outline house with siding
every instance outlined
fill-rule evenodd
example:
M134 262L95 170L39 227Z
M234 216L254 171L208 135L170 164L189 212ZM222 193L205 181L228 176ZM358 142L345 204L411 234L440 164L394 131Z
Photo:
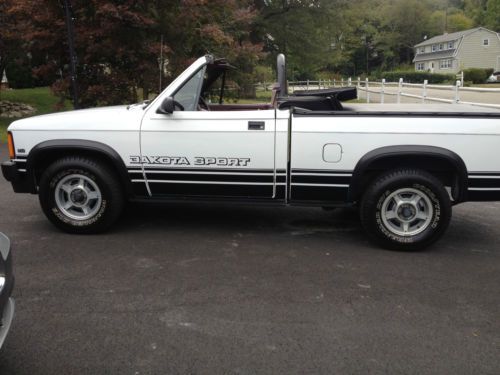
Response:
M456 73L468 68L491 68L498 71L500 70L500 34L482 27L437 36L424 41L414 46L415 50L415 56L414 61L416 71L428 71L436 73Z

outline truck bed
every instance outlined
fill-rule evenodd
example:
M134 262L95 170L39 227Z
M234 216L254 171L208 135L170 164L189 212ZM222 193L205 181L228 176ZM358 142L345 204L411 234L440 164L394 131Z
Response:
M500 114L500 109L485 107L474 106L466 104L423 104L419 103L397 104L380 104L374 103L370 104L348 103L344 103L343 107L344 111L353 112L359 112L384 113L388 112L405 113L451 113L455 114L460 113L485 113Z

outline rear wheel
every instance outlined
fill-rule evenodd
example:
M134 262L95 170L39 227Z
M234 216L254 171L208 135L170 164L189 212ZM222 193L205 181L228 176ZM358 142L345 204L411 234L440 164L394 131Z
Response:
M448 193L443 185L436 177L422 170L406 170L402 169L388 172L380 176L368 189L361 200L360 213L363 226L373 240L384 247L392 249L407 250L416 250L423 249L439 239L444 233L450 221L452 212L450 199Z
M44 213L51 222L64 231L72 233L94 233L101 232L109 228L118 218L123 209L124 201L122 189L113 171L107 165L102 165L93 159L81 157L68 157L56 161L45 170L40 180L39 199Z

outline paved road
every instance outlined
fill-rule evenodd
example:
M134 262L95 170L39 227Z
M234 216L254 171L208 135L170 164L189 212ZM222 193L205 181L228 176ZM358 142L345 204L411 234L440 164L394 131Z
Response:
M14 195L5 180L0 179L0 229L12 237L15 253L17 314L10 334L0 355L0 374L172 374L176 373L301 374L375 374L398 373L431 374L498 374L500 369L500 204L467 204L457 208L449 232L441 242L424 253L404 253L381 250L368 243L353 210L326 212L319 209L201 206L132 206L113 232L97 236L73 236L61 233L47 222L40 211L36 196ZM5 147L0 149L0 160L6 157Z

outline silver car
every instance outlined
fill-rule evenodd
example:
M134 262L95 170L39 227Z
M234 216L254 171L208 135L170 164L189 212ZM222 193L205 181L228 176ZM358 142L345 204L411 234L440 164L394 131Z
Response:
M495 71L497 72L493 72L492 74L487 80L488 83L495 83L499 82L500 84L500 71Z
M2 347L11 325L14 314L14 301L11 295L14 284L14 276L12 270L12 261L10 240L2 233L0 233L0 314L1 318L0 327L0 348Z

